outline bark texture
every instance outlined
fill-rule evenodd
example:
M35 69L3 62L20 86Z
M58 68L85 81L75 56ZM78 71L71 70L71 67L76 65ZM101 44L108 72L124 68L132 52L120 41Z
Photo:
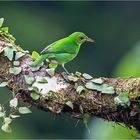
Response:
M123 123L128 126L133 126L140 130L140 109L139 111L140 105L140 78L107 78L101 77L105 84L112 86L115 90L115 94L103 94L96 90L90 90L86 88L82 93L78 93L75 88L76 84L81 85L84 87L87 82L90 81L81 76L78 76L78 80L76 82L70 81L64 78L65 76L60 73L55 73L54 76L50 76L47 71L47 66L43 65L36 71L32 71L31 64L33 60L29 54L26 54L18 60L20 63L21 71L19 74L15 75L9 72L9 70L13 65L13 60L11 61L5 56L3 51L4 47L9 46L13 46L17 51L21 51L20 47L10 42L6 36L0 35L0 51L1 49L0 58L0 80L8 82L8 86L7 86L10 90L16 94L18 94L21 99L38 108L45 111L49 111L55 113L65 113L67 112L73 116L78 118L82 118L83 114L87 113L91 116L97 116L103 118L107 120L116 122ZM41 95L38 100L34 100L31 96L31 90L29 90L31 86L25 82L25 78L24 75L29 75L33 77L48 77L48 83L43 85L40 93ZM126 92L129 94L130 106L126 107L114 104L114 98L122 92ZM74 106L72 108L67 105L68 101ZM92 78L95 79L97 78Z

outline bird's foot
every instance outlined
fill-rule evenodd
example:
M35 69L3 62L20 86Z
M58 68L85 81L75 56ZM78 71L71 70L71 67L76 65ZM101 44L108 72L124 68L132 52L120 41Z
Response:
M70 74L65 67L63 63L62 65L62 69L63 68L67 75L71 75Z

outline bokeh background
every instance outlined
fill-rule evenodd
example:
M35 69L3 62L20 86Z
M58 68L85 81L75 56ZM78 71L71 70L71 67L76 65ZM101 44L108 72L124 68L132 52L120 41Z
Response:
M21 45L25 50L34 51L40 51L47 45L76 31L82 31L90 37L96 39L96 44L86 44L82 45L81 50L76 59L66 65L67 69L72 72L79 71L88 73L96 77L102 76L111 77L115 77L122 76L120 77L140 76L140 2L136 1L113 2L95 1L63 1L59 2L51 1L34 2L22 1L23 2L17 1L13 2L7 1L0 1L0 16L5 18L4 26L8 26L10 28L10 32L16 37L16 43ZM50 113L43 112L33 108L33 113L28 115L24 115L20 118L16 119L12 124L13 133L9 134L4 133L0 129L0 138L2 139L7 138L16 139L43 139L47 138L60 139L65 138L70 139L74 138L85 139L90 138L99 139L97 138L106 139L120 138L131 139L135 139L135 131L127 129L122 126L118 126L112 122L110 123L101 119L94 117L89 124L90 134L80 121L76 128L75 126L78 120L71 118L68 114L64 114L56 116ZM9 91L6 89L0 89L0 103L5 102L9 97ZM63 69L59 69L60 72Z

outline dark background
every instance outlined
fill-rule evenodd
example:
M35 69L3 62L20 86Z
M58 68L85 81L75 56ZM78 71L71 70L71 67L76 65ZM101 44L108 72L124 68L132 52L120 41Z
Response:
M140 58L139 55L140 50L134 48L140 48L138 43L140 39L140 2L125 1L125 2L117 1L119 2L89 1L76 1L78 2L71 1L51 2L47 1L37 2L38 1L30 2L8 2L0 1L0 16L5 18L4 26L8 26L10 28L10 32L15 36L17 44L20 44L22 48L31 52L34 50L39 52L47 45L76 31L82 31L88 36L96 40L96 44L92 44L86 43L82 45L81 50L77 58L66 65L67 69L71 72L79 71L88 73L96 77L103 76L107 77L124 76L139 76L140 65L139 67ZM65 114L56 116L33 108L33 113L28 115L24 115L20 118L16 119L12 124L13 134L6 134L0 130L0 138L23 138L27 139L36 138L60 138L58 139L67 138L131 138L129 130L117 126L115 130L111 125L106 122L105 123L101 120L93 118L89 126L91 130L91 134L86 130L81 121L76 128L75 126L77 119L71 119L69 115ZM4 89L0 90L1 97L0 102L2 103L9 98L8 90ZM117 135L121 129L122 135Z

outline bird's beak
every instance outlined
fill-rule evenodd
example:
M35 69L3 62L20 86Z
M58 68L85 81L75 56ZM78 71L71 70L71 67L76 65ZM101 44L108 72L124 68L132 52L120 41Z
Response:
M90 42L96 43L96 41L90 38L85 39L87 40L85 41Z

